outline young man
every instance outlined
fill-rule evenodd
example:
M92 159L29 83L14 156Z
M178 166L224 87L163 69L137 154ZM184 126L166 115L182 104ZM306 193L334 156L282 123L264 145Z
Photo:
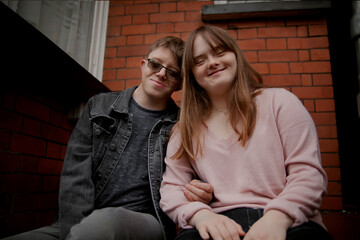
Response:
M147 59L141 61L142 82L137 88L133 88L120 92L105 93L94 96L89 101L73 132L69 141L61 178L59 200L59 217L54 225L42 228L15 236L9 239L142 239L173 239L176 233L173 222L159 209L159 191L164 165L163 161L170 132L177 119L178 107L171 98L172 93L181 87L181 77L180 70L184 44L181 39L173 37L165 37L152 44L149 50ZM207 184L196 181L184 187L189 190L185 194L190 201L196 200L206 202L210 202L212 195L212 188Z

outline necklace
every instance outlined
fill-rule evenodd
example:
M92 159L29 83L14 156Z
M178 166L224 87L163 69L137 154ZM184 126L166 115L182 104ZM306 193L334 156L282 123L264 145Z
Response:
M229 111L227 110L220 110L213 108L213 110L215 110L217 112L223 113L225 115L229 115Z

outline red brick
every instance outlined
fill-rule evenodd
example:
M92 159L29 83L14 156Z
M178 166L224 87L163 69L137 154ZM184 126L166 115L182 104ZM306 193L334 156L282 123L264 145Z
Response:
M158 12L159 10L158 4L139 4L137 5L129 5L125 7L125 14L136 14L153 13Z
M250 29L238 29L237 32L237 39L249 39L256 38L257 36L257 30L254 28Z
M151 44L157 40L163 37L169 36L169 34L167 33L158 33L156 34L150 34L145 36L144 43L147 44ZM172 36L176 36L178 34L171 34Z
M303 62L305 61L309 61L310 59L310 57L309 50L299 50L299 61Z
M327 194L328 196L335 195L339 196L342 195L341 188L341 184L338 182L328 182L328 190Z
M109 17L108 20L108 26L113 27L113 26L117 26L130 25L132 20L131 16L118 16L114 17Z
M263 76L264 82L266 84L272 86L282 87L287 86L294 86L301 85L301 82L300 75L295 75L295 74L293 75L273 75Z
M320 148L322 152L338 152L338 143L337 139L319 139Z
M248 20L246 21L233 21L228 23L230 29L231 28L249 28L264 27L268 24L266 24L266 21L262 20Z
M339 155L336 153L321 153L322 162L323 166L327 166L338 167L340 166L339 159Z
M313 37L311 38L289 38L288 41L288 48L291 49L304 49L321 48L325 48L329 47L328 37Z
M303 99L312 98L333 98L333 88L331 87L294 87L293 89L292 87L292 92L300 98L305 98Z
M63 116L66 115L61 112L51 109L50 110L50 123L61 127L63 124Z
M119 47L118 50L117 56L120 57L137 56L143 56L147 55L147 54L149 47L148 45L143 45L145 46L131 46Z
M252 67L261 74L268 74L269 72L269 67L267 63L254 63L253 62Z
M126 60L126 68L136 68L136 67L140 68L141 59L142 60L145 58L141 57L128 57Z
M107 31L107 37L113 37L120 36L121 32L121 27L117 26L108 26Z
M312 49L311 51L310 49L310 53L311 59L312 61L323 60L330 60L330 54L328 49Z
M173 3L160 3L160 12L172 12L176 11L176 4L175 2Z
M185 15L185 21L202 21L202 16L200 11L195 11L193 12L186 12Z
M342 197L339 197L325 196L323 199L322 205L321 205L320 209L323 210L342 210L343 208L342 201Z
M35 194L15 194L13 200L13 205L12 207L13 213L20 213L28 211L33 211L35 208ZM31 220L34 221L34 219Z
M209 0L207 1L196 1L186 2L188 1L178 2L177 5L177 11L192 11L197 10L201 11L203 5L212 5L213 3L214 2Z
M281 38L277 39L267 39L266 42L267 49L270 50L287 49L287 43L285 38Z
M157 24L157 28L156 32L159 33L170 33L174 32L174 27L175 29L174 23L159 23L161 24Z
M111 7L109 7L109 13L108 13L110 17L114 16L123 15L125 11L125 7L123 6L116 6L118 7L113 6ZM112 0L111 2L113 2Z
M127 43L128 47L130 45L140 45L144 43L144 36L142 35L130 35L132 36L127 36Z
M297 33L297 31L296 27L267 27L265 28L259 28L258 31L258 37L263 38L270 38L289 37L296 37Z
M132 88L130 87L138 86L141 82L141 80L126 80L125 85L125 89Z
M333 99L317 99L319 100L315 100L316 107L316 111L318 112L329 111L335 111L335 104Z
M35 220L36 214L36 213L31 212L29 213L24 213L13 215L5 216L1 218L0 219L0 223L3 236L8 236L27 231L31 230L35 228L36 228L34 218ZM24 204L28 204L25 201Z
M297 29L297 36L300 37L307 37L308 35L308 30L307 26L298 26Z
M322 62L306 62L294 63L290 63L290 69L291 73L330 73L331 71L331 67L330 62L326 61Z
M314 85L312 83L312 78L311 74L301 74L302 87L303 86L310 86Z
M24 97L23 96L19 96L17 100L16 106L16 110L22 113L44 121L48 122L50 118L50 111L49 107L48 107L43 104Z
M185 14L181 12L177 12L173 13L155 13L150 15L150 23L160 23L177 22L183 22L185 19Z
M245 57L247 60L248 61L251 63L256 62L258 62L258 56L257 51L243 51L243 53Z
M44 176L43 179L43 183L42 190L46 192L53 191L58 191L59 189L60 181L60 177L58 176Z
M45 155L46 147L46 142L42 140L35 138L18 134L14 134L11 138L11 143L10 150L15 152L27 154L31 154L39 156L43 156Z
M58 206L58 193L47 193L43 194L39 194L35 196L35 209L39 210L57 208Z
M201 23L203 22L176 22L175 25L175 32L190 32L194 30L204 24Z
M328 125L326 126L316 126L317 130L318 136L320 139L323 138L337 138L337 129L335 125Z
M316 125L332 125L336 124L336 122L335 113L318 113L314 112L316 113L310 113Z
M328 180L331 181L339 181L341 179L340 168L336 167L328 167L324 168L324 169L328 177Z
M17 170L18 162L18 155L13 153L0 151L0 172L14 172Z
M28 135L31 135L36 137L40 137L41 129L41 122L33 119L27 118L25 116L24 121L23 132Z
M271 51L259 51L258 56L259 54L259 61L264 62L289 62L298 61L299 59L298 53L297 51L287 50L275 50Z
M241 40L237 41L239 45L242 50L265 50L266 48L266 44L264 39L252 39L250 40Z
M118 80L114 81L110 81L102 82L112 91L121 91L125 89L124 84L125 86L125 81L123 80Z
M21 174L13 174L11 175L5 175L4 178L4 182L3 191L7 193L10 192L33 192L40 191L41 189L41 183L42 179L41 176L37 175Z
M105 58L107 58L116 57L117 52L117 48L115 47L110 48L107 46L105 50ZM126 39L125 36L124 39Z
M18 132L21 131L23 118L22 117L21 115L6 110L0 109L0 128L4 128L9 130Z
M108 58L104 60L104 68L107 69L114 69L121 68L125 67L125 58Z
M321 36L328 35L328 33L327 26L325 25L309 25L309 35L312 36Z
M314 102L313 100L305 100L304 99L303 104L308 111L310 112L314 112L315 109Z
M325 85L332 85L332 75L330 74L313 74L313 79L314 85L320 85L318 86Z
M60 153L60 160L63 160L65 158L66 150L67 150L67 146L61 146Z
M145 24L149 23L149 15L147 14L142 14L138 15L133 15L132 18L132 24Z
M295 25L313 25L318 24L316 25L322 24L326 24L326 19L324 18L315 19L309 18L304 18L302 19L290 19L286 20L286 25L290 26Z
M123 26L122 31L122 35L131 35L146 34L155 33L156 31L156 25L154 24L138 24L140 25L135 25Z
M104 81L111 80L115 80L116 78L116 70L114 69L104 69L103 71L103 75L102 80Z
M139 68L136 68L132 69L118 69L117 72L117 79L137 79L141 78L141 72Z
M112 47L125 46L126 44L126 37L124 36L120 36L116 37L108 37L106 41L106 46L108 47Z
M45 124L43 124L41 131L41 136L46 139L49 140L60 143L67 144L70 137L70 132L64 129L56 127L51 125Z
M16 95L15 93L10 91L5 91L7 92L2 93L2 95L0 95L1 96L3 96L3 107L6 109L13 110L15 109L16 99Z
M30 173L37 173L38 169L38 162L39 158L37 157L30 156L26 155L20 155L19 158L19 164L18 168L19 172Z
M11 134L10 131L2 129L0 129L0 150L8 150L10 146L10 141L11 137L10 139Z
M2 216L7 215L9 215L11 210L12 200L12 196L11 194L7 194L7 195L2 194L0 200L0 213ZM0 221L0 225L2 225L3 226L1 222Z
M63 162L61 161L48 159L42 158L39 160L38 171L41 175L42 174L60 175L62 170Z
M289 72L289 68L288 63L270 63L269 66L270 70L270 74L288 74Z
M59 159L60 159L60 154L62 145L50 142L47 143L46 157L50 158Z

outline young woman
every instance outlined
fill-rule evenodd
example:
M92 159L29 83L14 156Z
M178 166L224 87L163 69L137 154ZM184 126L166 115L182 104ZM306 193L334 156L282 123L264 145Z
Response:
M284 89L266 88L261 84L262 78L247 62L235 40L223 29L213 26L202 26L194 31L189 37L186 44L183 61L183 79L182 105L179 122L175 126L167 148L166 167L161 188L161 197L160 206L169 217L183 229L177 239L239 239L243 236L245 240L255 239L332 239L323 224L318 210L327 187L327 177L321 165L320 154L315 126L309 114L297 97ZM184 196L182 186L196 177L214 186L214 199L209 205L199 202L190 202Z

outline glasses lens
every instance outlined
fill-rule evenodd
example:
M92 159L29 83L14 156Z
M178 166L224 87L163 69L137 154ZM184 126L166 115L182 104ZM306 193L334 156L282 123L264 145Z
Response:
M159 71L162 67L163 66L159 63L153 61L149 59L148 62L148 67L154 71Z
M167 69L167 74L169 78L175 79L179 79L180 77L180 73L172 70L171 69Z

